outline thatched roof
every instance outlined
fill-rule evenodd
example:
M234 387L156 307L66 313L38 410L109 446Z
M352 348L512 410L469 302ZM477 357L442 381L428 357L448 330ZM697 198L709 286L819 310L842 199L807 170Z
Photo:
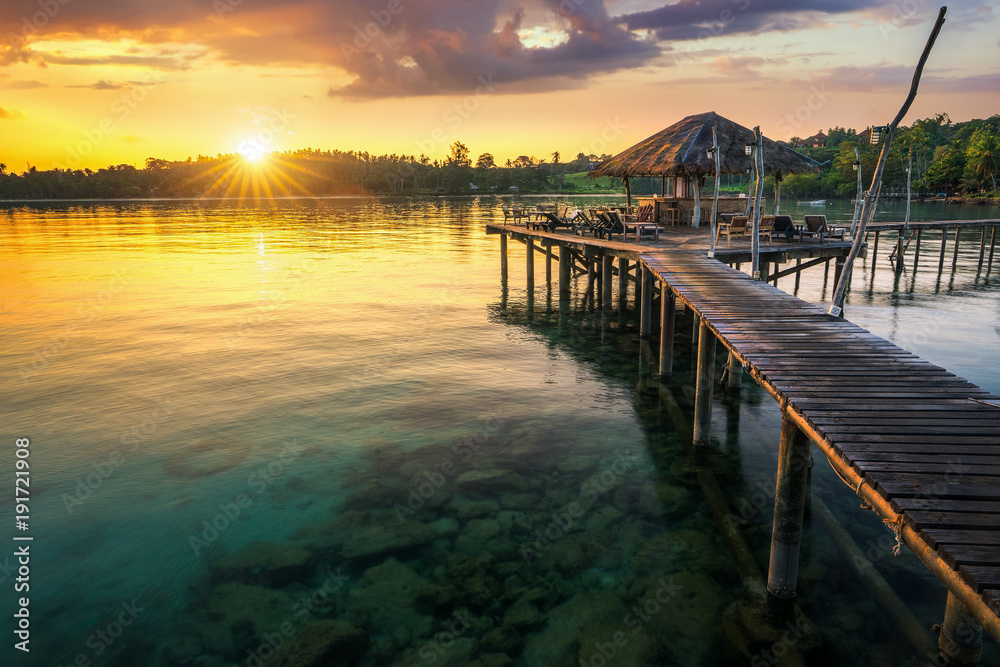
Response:
M591 177L692 176L715 175L714 161L707 156L707 150L713 146L712 127L716 123L720 154L720 172L725 173L744 173L752 161L745 153L745 145L754 141L753 131L713 112L689 116L610 159L590 172ZM798 173L819 171L819 163L783 145L764 137L763 142L764 172Z

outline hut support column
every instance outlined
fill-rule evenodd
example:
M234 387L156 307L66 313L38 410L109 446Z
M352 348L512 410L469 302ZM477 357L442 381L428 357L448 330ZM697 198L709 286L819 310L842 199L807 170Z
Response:
M742 382L743 370L742 365L736 355L731 352L728 359L727 380L728 389L731 397L735 396L740 390Z
M659 373L661 377L668 377L672 375L673 354L676 308L676 296L664 281L661 285L661 321L660 356Z
M714 380L716 338L705 322L700 318L698 345L695 412L694 439L695 447L708 445L710 440L710 433L712 410L712 399Z
M629 261L628 258L620 257L618 262L619 266L618 282L619 298L619 310L623 312L627 305L628 291Z
M810 449L810 441L787 414L783 413L779 449L773 525L767 587L769 601L777 615L782 616L791 611L796 591L802 523L807 492L807 478Z
M640 325L640 337L646 338L650 337L651 323L652 297L652 273L643 263L641 266L641 302Z
M941 656L944 660L944 664L957 667L970 667L978 664L982 653L982 639L983 627L969 612L962 602L949 592L947 598L944 622L939 635L938 644Z
M559 249L559 294L561 299L569 296L570 290L570 275L571 255L568 247L560 244Z
M701 213L700 186L700 177L696 175L692 182L692 186L694 197L694 205L691 228L700 228Z
M612 296L613 256L609 254L604 254L602 260L602 306L605 311L610 311L612 308Z

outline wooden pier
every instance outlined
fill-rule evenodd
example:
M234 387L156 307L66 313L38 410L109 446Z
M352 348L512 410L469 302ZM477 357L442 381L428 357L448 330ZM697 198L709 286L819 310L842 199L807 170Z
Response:
M603 279L604 307L610 307L610 288L616 259L620 285L635 281L640 308L640 336L650 335L653 290L661 291L660 374L670 375L674 332L674 309L678 301L693 310L698 324L694 445L709 444L716 342L730 351L730 368L742 369L778 401L782 415L774 526L767 586L769 598L780 602L794 598L806 479L801 467L804 446L814 445L853 492L895 532L899 543L908 546L949 591L938 646L951 665L977 664L983 627L1000 642L1000 398L847 321L726 265L744 260L745 248L718 249L715 260L706 258L707 238L685 233L656 244L622 243L489 223L486 232L516 239L552 259L557 248L560 259L560 295L568 295L571 268ZM761 264L807 259L807 265L836 259L839 266L851 243L762 245ZM982 256L990 232L990 259L998 220L910 224L911 229L959 229L982 226ZM903 226L875 225L872 230L899 229Z

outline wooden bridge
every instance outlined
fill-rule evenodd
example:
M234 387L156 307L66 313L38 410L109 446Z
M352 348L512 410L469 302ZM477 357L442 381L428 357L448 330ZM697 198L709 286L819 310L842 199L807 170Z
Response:
M694 436L695 446L708 444L717 341L730 352L730 380L741 377L740 367L778 401L782 416L774 521L767 587L768 598L780 604L794 598L810 443L822 452L838 475L898 536L949 590L938 647L951 664L976 664L981 650L983 628L1000 641L1000 398L855 325L722 263L744 261L745 248L719 249L714 260L706 258L707 238L687 231L655 245L623 243L489 223L486 232L501 235L502 271L507 278L507 237L526 243L528 284L533 286L535 254L545 256L547 278L551 283L551 266L558 251L560 296L569 295L571 271L599 278L602 306L610 308L614 273L623 296L629 281L636 282L640 303L640 335L650 336L654 280L660 293L660 375L671 375L676 304L678 299L698 317L698 352ZM806 265L833 260L840 269L850 243L762 245L761 264L807 258ZM978 222L985 240L989 226L995 232L999 220ZM961 229L973 224L935 223Z

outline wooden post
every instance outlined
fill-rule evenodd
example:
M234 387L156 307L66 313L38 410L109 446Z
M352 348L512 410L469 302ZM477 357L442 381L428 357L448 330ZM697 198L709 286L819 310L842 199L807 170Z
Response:
M922 232L922 228L917 228L915 231L915 243L914 258L913 269L915 273L918 265L919 256L920 252L920 244Z
M604 254L602 262L602 308L606 311L610 311L612 307L613 258L611 254Z
M717 137L717 121L713 125L713 144L712 153L714 161L715 173L715 178L712 210L710 222L710 248L708 254L708 258L714 258L717 230L718 208L718 201L721 175L720 170L720 156Z
M939 274L943 269L943 265L945 254L946 245L947 237L947 227L942 230L942 235L940 252L939 265Z
M742 365L736 355L730 352L728 360L728 381L727 383L731 399L740 391L743 373Z
M763 170L762 137L759 126L754 126L755 144L753 152L755 177L755 192L753 204L754 209L751 229L751 245L752 263L751 276L756 280L761 280L759 265L759 228L761 216L761 206L763 190Z
M551 286L552 278L552 262L553 256L551 242L547 242L545 245L546 255L546 282L548 286Z
M987 227L983 224L981 231L981 236L980 249L978 263L978 267L981 271L982 264L984 259L985 251L985 247Z
M651 323L652 297L652 273L645 264L641 264L641 301L640 324L640 338L646 338L650 337Z
M507 238L506 234L501 234L500 237L501 271L501 281L505 286L508 281L508 265L507 242Z
M897 233L896 249L895 250L896 262L895 269L897 273L901 272L903 268L903 248L904 230L900 229Z
M778 603L778 608L789 608L796 593L798 564L802 524L807 488L807 479L810 443L808 439L787 414L783 413L780 439L771 546L767 588L770 600Z
M564 245L559 245L559 294L561 299L569 296L570 292L570 273L571 257L569 248Z
M874 264L877 260L878 245L880 236L880 231L876 230L875 232L873 248L872 254L873 258L873 262Z
M794 290L796 295L800 285L801 270L797 270L795 274ZM796 265L797 267L801 265L801 259L796 259Z
M661 285L661 317L660 360L659 373L661 377L668 377L672 375L673 355L676 309L676 296L664 281Z
M961 229L960 227L956 227L955 231L952 272L954 272L956 268L959 251L959 245Z
M764 261L759 263L759 279L764 282L768 282L770 273L770 262Z
M535 249L533 239L529 237L526 241L525 245L526 249L526 280L527 288L529 291L533 290L534 284L534 257Z
M700 176L695 175L692 185L694 198L694 207L692 217L691 228L700 228L701 212L700 187Z
M938 640L938 644L941 656L944 660L944 664L960 667L970 667L978 664L982 654L982 640L983 626L975 619L962 602L949 591L947 598L944 623L942 624Z
M840 280L844 268L846 257L842 256L835 257L834 284L838 284Z
M709 445L712 411L712 397L714 381L716 338L705 322L701 320L700 325L698 348L695 410L694 443L696 447Z
M624 257L620 257L618 262L619 266L618 284L619 296L619 310L624 311L627 306L628 290L629 260Z
M994 255L996 234L997 227L995 224L992 228L990 244L990 250L988 259L987 270L987 278L990 272Z

